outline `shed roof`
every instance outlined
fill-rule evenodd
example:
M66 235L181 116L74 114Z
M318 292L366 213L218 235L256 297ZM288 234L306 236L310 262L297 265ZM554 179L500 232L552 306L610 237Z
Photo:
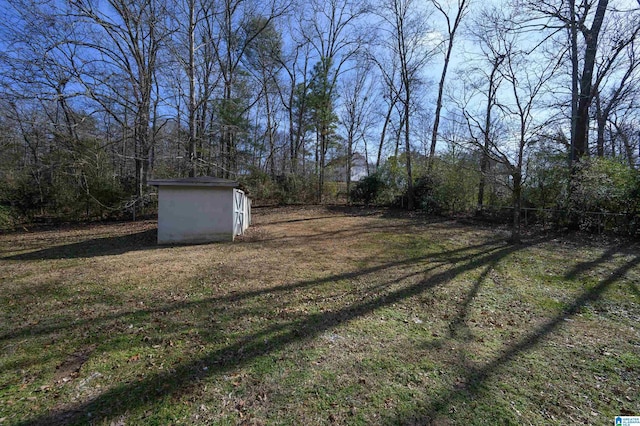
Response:
M197 187L230 187L234 188L239 186L239 183L236 181L214 177L186 177L188 178L165 179L159 179L149 180L147 184L154 186L174 186Z

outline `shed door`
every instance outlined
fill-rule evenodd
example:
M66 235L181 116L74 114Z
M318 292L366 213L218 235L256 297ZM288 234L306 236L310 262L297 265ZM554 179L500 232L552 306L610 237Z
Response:
M244 192L240 190L234 189L234 235L243 235L245 216L244 218L245 204L245 196Z

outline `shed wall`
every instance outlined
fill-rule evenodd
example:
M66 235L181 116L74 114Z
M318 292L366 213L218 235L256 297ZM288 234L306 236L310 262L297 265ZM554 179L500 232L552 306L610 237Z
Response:
M232 241L234 236L233 188L217 187L188 187L160 186L158 194L158 244L183 243L200 243L216 241Z

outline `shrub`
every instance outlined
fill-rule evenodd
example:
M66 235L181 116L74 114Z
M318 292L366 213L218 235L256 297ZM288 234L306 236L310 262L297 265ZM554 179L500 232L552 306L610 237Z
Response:
M602 158L593 158L591 159L584 159L577 165L572 180L571 194L569 198L570 221L579 228L592 230L596 229L615 230L620 226L614 217L606 214L615 214L622 215L632 218L637 215L640 210L640 176L637 171L614 159Z
M262 204L293 204L314 202L316 197L317 185L316 179L312 176L301 176L290 174L278 175L272 178L270 175L258 169L252 169L250 173L243 177L240 182L254 201L255 205Z
M570 173L564 158L559 158L554 161L548 161L540 160L540 163L528 170L529 174L523 188L523 198L530 206L547 209L558 209L566 207L568 183Z
M416 208L432 214L441 214L445 207L444 193L441 191L442 183L437 178L431 175L423 175L414 180L414 199Z
M640 183L637 171L613 159L601 158L594 158L581 161L576 167L576 172L573 178L572 193L569 201L572 209L594 212L627 213L637 213L640 200L638 196Z
M55 200L55 196L52 196L51 189L48 185L43 185L41 179L37 179L33 174L25 170L5 177L0 187L0 203L8 206L19 215L32 219L35 215L40 214Z
M441 161L434 163L434 172L439 173L439 180L440 184L438 188L443 209L448 212L454 214L458 212L470 212L475 210L477 206L478 185L480 180L480 174L477 165L473 159L467 157L457 158L452 156L450 157L444 157Z
M386 188L386 184L378 173L375 173L360 180L351 191L350 199L355 202L360 202L369 205L376 202L385 188Z
M9 206L4 205L0 205L0 230L5 230L13 228L15 224L15 218L14 214L12 210Z

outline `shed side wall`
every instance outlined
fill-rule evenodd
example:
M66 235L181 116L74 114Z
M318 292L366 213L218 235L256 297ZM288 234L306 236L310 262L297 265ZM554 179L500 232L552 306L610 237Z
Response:
M233 241L233 188L207 187L186 187L160 186L158 196L159 200L158 223L158 244L183 243L200 243L216 241Z

